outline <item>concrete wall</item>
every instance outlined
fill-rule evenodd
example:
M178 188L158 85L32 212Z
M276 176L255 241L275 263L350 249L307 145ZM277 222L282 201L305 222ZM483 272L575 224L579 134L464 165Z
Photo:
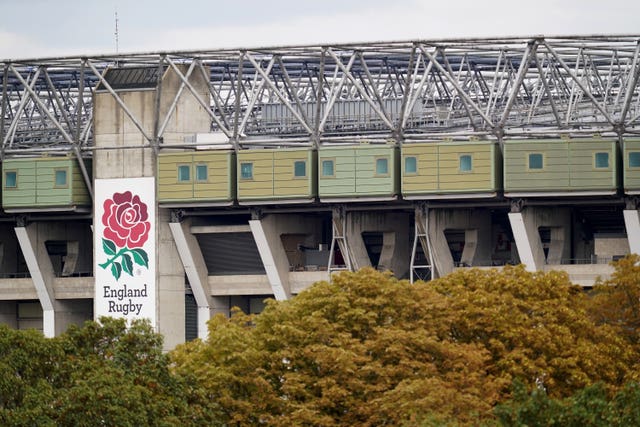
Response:
M95 145L98 149L94 154L94 177L98 179L113 178L130 178L156 176L156 156L148 141L110 93L96 93L94 100L94 135ZM170 349L185 340L185 273L169 228L169 210L158 209L156 230L157 252L157 330L165 336L165 349ZM180 92L181 79L170 69L163 78L158 116L156 112L156 90L147 90L118 92L121 99L149 137L153 137L156 124L164 122L176 95ZM185 136L210 131L210 119L205 110L186 88L180 96L176 108L170 116L163 138L165 144L183 143ZM194 73L190 80L207 104L209 100L207 83L198 71Z

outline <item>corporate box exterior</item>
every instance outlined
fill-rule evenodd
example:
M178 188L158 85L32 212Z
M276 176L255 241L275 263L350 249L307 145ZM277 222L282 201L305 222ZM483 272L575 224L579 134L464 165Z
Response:
M95 181L94 242L95 295L94 302L95 319L105 316L133 319L149 319L152 325L156 327L156 253L155 234L156 226L155 203L155 178L99 179Z

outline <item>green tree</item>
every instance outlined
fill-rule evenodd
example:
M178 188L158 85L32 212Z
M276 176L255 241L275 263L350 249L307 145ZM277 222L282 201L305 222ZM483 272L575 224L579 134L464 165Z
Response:
M36 425L77 426L111 425L116 426L156 426L213 424L208 411L203 409L202 399L197 390L173 376L169 371L167 355L162 353L162 337L153 331L148 323L135 321L129 326L122 320L104 318L99 322L88 322L82 327L72 327L59 337L51 339L44 338L41 333L34 331L13 331L6 328L0 329L0 378L2 405L0 409L0 424L8 426L32 426Z

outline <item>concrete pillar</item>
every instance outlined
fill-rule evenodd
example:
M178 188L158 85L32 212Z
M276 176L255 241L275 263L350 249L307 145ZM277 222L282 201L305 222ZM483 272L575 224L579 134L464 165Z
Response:
M383 245L378 264L378 268L392 271L396 277L404 277L408 274L411 254L411 246L410 239L412 232L410 225L410 214L389 212L379 212L347 211L346 239L352 258L354 270L369 266L371 263L362 236L363 232L381 232L383 239Z
M640 254L640 218L638 210L625 209L623 212L625 224L630 251L631 253Z
M464 230L465 242L460 262L468 266L485 266L491 264L491 218L489 210L479 209L429 209L429 239L433 250L432 256L435 272L435 277L441 277L453 271L455 267L454 262L445 233L448 230Z
M185 341L185 270L182 264L169 224L170 211L166 209L158 209L157 220L157 244L158 248L157 275L158 304L157 309L157 324L159 332L165 336L164 347L166 351Z
M181 260L195 299L197 305L198 331L198 337L202 339L206 339L208 334L207 323L211 316L211 300L208 282L208 273L205 261L195 236L190 232L191 220L186 220L182 222L170 222L169 226Z
M254 238L275 298L279 300L290 299L291 293L289 282L290 261L282 241L282 235L289 234L315 235L320 228L319 224L302 215L272 214L260 219L249 220L249 225Z
M213 316L217 314L223 314L228 317L231 308L230 301L230 296L215 296L211 298L211 315Z
M526 265L527 270L532 271L542 270L545 264L561 264L562 260L570 258L571 254L571 230L570 211L566 208L535 207L528 206L523 208L521 212L512 212L508 214L521 263ZM545 257L543 246L539 231L541 227L550 228L550 238L547 256Z
M56 325L56 320L55 311L57 306L54 293L53 282L55 277L52 263L43 240L38 238L38 224L33 223L27 226L21 226L15 227L15 232L27 265L41 305L43 310L43 332L46 337L53 337L60 332L60 325Z

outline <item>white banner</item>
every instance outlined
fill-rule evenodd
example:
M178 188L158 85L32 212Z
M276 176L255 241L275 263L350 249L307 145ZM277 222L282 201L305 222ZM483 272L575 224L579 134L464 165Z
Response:
M94 316L97 320L100 316L121 317L128 319L149 319L154 327L156 326L156 264L155 255L156 251L155 234L156 227L155 206L155 178L101 179L95 180L94 227L94 271L95 283Z

